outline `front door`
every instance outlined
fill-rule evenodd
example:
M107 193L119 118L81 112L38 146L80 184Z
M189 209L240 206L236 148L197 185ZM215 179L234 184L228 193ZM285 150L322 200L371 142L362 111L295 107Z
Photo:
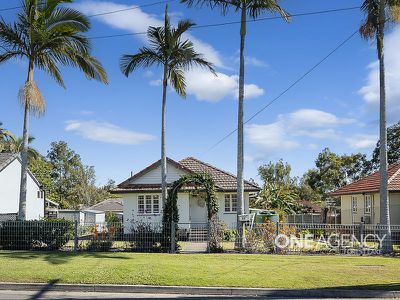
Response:
M207 222L207 210L206 201L200 196L190 196L189 201L189 209L191 226L194 227L205 227Z

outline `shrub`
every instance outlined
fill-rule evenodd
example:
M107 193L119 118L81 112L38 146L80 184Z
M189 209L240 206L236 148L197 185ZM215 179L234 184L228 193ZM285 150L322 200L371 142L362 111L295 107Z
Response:
M131 242L131 246L134 251L143 252L157 252L161 251L162 233L162 229L157 226L155 227L150 224L141 222L133 222L131 226L131 232L128 237Z
M208 244L209 251L213 253L219 253L223 252L223 249L221 244L224 239L225 227L227 226L219 220L217 216L213 216L209 222L210 228L210 238Z
M235 241L237 233L237 231L232 229L226 229L224 232L224 241L231 242Z
M73 238L73 223L65 220L44 220L42 221L9 221L0 223L0 246L2 249L19 250L31 250L35 249L44 250L57 250L62 248L67 242Z

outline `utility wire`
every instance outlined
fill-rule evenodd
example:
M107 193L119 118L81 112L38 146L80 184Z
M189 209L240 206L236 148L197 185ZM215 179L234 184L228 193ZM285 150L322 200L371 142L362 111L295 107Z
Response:
M310 12L294 14L290 17L312 16L313 15L325 14L360 9L360 7L346 7L348 8L343 8L327 10ZM147 34L147 32L136 32L132 33L129 33L109 35L91 37L92 40L97 39L102 39L118 37L132 36L141 35ZM192 29L196 29L212 27L217 27L231 25L240 24L240 21L234 21L230 22L226 22L210 24L198 25L192 27ZM245 22L249 23L272 20L280 19L284 18L281 16L276 16L272 17L259 18L254 20L248 20ZM106 12L102 15L107 14ZM172 0L170 1L176 1ZM113 13L115 12L110 12Z
M141 5L137 5L123 9L116 10L107 12L90 15L86 16L89 17L93 17L111 14L122 12L126 11L133 10L145 7L156 6L154 5L164 4L176 1L177 0L162 0L164 1L160 1L146 4ZM14 6L16 7L0 8L0 12L15 10L23 8L23 6ZM39 4L43 4L46 2L41 2L43 3L39 3Z
M342 42L331 51L322 59L308 70L296 80L291 84L277 96L260 109L244 122L244 125L248 123L277 101L294 87L297 85L306 77L316 69L341 48L355 36L358 32L360 31L356 30ZM236 128L230 132L218 141L204 152L203 155L207 153L215 148L235 133L238 129Z

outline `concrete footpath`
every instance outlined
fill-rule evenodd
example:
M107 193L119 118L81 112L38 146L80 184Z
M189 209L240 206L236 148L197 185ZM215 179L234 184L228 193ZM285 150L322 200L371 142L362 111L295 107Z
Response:
M320 289L274 289L252 288L204 287L170 286L127 285L79 284L36 283L0 283L0 290L7 291L34 291L43 293L48 292L71 292L102 293L123 293L136 294L140 293L157 295L168 294L204 296L228 296L270 298L373 298L400 299L400 291L371 290L355 289L336 289L332 288Z

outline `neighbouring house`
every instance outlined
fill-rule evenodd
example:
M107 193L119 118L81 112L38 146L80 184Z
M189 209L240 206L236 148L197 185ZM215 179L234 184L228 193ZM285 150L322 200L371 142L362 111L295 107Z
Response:
M81 210L65 209L61 209L59 210L58 211L58 218L63 219L69 221L76 221L81 225L90 225L101 224L105 223L105 212L101 211L93 210Z
M129 228L132 221L147 222L162 222L161 183L161 161L159 160L129 178L117 186L118 187L111 191L123 199L123 206L124 222L125 228ZM237 180L234 175L190 156L178 162L168 158L167 161L167 182L169 185L180 178L182 175L194 173L207 173L214 179L220 209L218 213L219 219L229 225L235 224L237 220L237 199L236 192ZM185 187L178 194L179 222L186 226L199 227L204 227L207 222L206 202L200 193L195 193L193 187ZM249 196L255 192L259 192L260 188L255 184L245 180L245 202L244 209L245 213L249 213Z
M364 222L368 224L376 224L380 223L380 197L379 193L380 187L380 175L378 171L372 174L339 189L335 191L330 195L335 196L339 196L341 200L341 224L350 224ZM391 224L396 225L400 224L400 162L388 166L388 179L389 201L390 216Z
M53 219L59 218L58 217L58 211L60 208L60 204L47 198L45 200L45 214L46 218Z
M15 220L17 216L19 208L20 187L21 173L21 160L19 154L7 153L0 153L0 221ZM37 220L44 217L44 209L45 193L42 189L40 184L31 172L28 169L27 184L26 209L26 220Z
M123 218L123 199L119 198L112 198L105 200L94 205L88 208L88 210L92 210L105 212L106 214L109 213L114 213L122 222Z

